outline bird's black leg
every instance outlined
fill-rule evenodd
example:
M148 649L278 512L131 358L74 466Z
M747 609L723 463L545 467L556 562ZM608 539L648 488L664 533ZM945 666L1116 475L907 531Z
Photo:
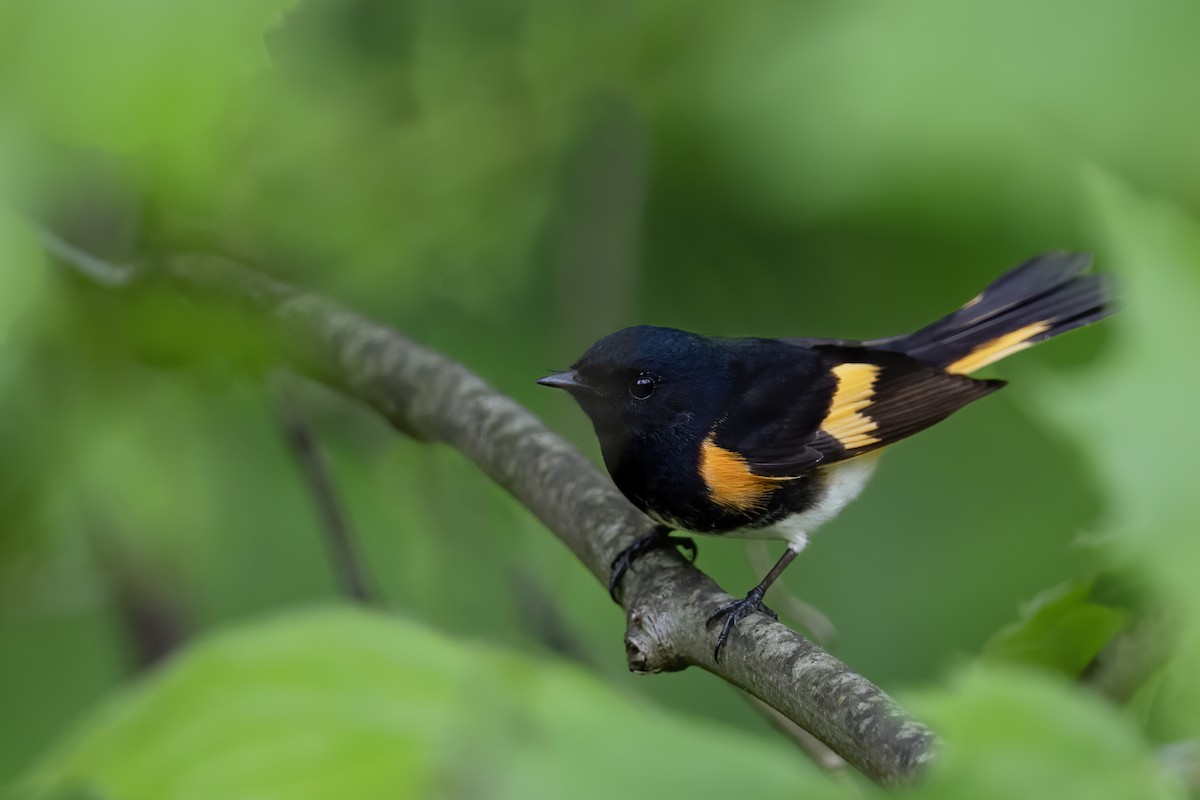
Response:
M800 550L789 547L780 559L759 584L747 594L745 598L722 606L708 620L709 627L724 617L724 623L718 636L714 652L714 660L719 660L722 648L729 634L739 621L754 612L761 612L773 619L777 619L777 614L764 604L763 600L768 589L798 554Z
M689 561L694 562L697 554L697 546L691 538L670 536L671 529L666 526L658 525L650 533L635 540L633 544L621 551L612 562L609 585L610 595L615 602L619 602L616 591L620 580L636 559L647 552L655 549L677 547L684 549L690 553Z

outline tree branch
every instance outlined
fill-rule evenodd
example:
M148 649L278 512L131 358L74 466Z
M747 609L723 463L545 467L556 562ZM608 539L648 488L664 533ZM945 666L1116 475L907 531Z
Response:
M790 739L809 759L826 772L841 779L849 778L846 761L831 750L814 736L778 711L757 698L744 692L738 693L765 719L780 733Z
M610 481L572 446L542 425L535 417L461 365L383 325L346 310L332 302L216 256L182 255L168 258L160 268L186 295L239 306L269 326L291 364L373 406L404 433L454 446L537 516L605 586L613 558L636 537L648 533L653 524L624 499ZM720 663L713 660L713 633L705 625L712 610L732 599L709 578L675 553L657 550L643 557L625 578L621 598L627 614L626 653L631 671L649 673L699 666L755 696L809 732L852 765L878 782L889 784L908 781L931 756L935 738L929 729L907 716L887 694L813 643L760 614L745 619L726 645Z

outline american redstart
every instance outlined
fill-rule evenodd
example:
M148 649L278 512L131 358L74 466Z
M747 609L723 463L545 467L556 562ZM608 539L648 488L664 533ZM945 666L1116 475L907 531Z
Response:
M708 535L785 540L789 545L780 560L745 598L717 609L708 624L724 621L716 641L715 658L737 622L755 611L775 616L763 603L765 592L806 545L811 535L861 493L885 447L935 424L971 402L1002 388L1004 381L973 379L968 374L1039 342L1110 315L1113 288L1107 275L1084 275L1091 261L1087 254L1050 253L1033 258L1005 273L960 309L912 334L868 341L817 339L713 338L670 328L643 326L626 328L595 342L567 372L542 378L538 383L567 390L592 420L607 468L621 493L659 525L615 559L609 587L614 596L623 574L639 555L654 548L683 545L695 553L694 542L669 536L670 529Z

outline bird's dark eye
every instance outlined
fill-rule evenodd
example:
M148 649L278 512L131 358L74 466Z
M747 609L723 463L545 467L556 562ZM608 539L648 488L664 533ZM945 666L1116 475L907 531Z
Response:
M646 375L642 375L633 380L629 388L630 393L633 398L640 400L644 400L648 398L653 394L656 383L654 378Z

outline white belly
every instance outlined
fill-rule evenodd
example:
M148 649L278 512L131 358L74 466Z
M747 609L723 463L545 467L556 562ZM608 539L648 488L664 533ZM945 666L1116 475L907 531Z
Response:
M786 540L795 551L803 550L811 534L838 515L849 503L858 497L875 470L881 450L823 468L824 489L810 509L782 519L770 526L756 529L743 529L723 534L736 538Z

